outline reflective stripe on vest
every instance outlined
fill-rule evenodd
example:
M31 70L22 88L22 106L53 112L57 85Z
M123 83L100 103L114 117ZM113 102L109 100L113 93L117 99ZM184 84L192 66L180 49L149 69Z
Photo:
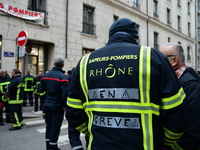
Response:
M166 128L163 127L165 137L164 140L164 144L169 146L176 145L175 142L181 137L183 133L176 133L171 131ZM179 150L178 148L177 150Z
M88 101L88 88L86 74L87 76L87 65L89 57L91 53L88 53L90 54L86 54L81 60L80 65L80 71L79 69L80 73L79 71L80 75L80 81L81 87L83 91L83 92L87 103ZM91 143L93 140L93 135L91 131L93 119L93 115L91 111L86 111L86 112L88 116L88 129L87 127L88 131L86 132L90 133L88 146L88 150L92 149L91 148Z
M39 91L38 93L38 89L40 82L41 81L37 81L35 86L33 87L35 88L34 93L40 95Z
M3 86L7 86L7 90L8 88L9 83L10 85L10 81L5 82L1 83L0 84L0 91L3 92L7 92L3 90ZM5 95L2 95L1 98L3 102L9 101L7 100L10 98L5 98Z
M140 99L140 103L143 104L150 104L150 86L151 68L151 49L152 48L148 47L141 46L140 50L139 61L139 81ZM153 142L153 136L152 117L152 113L142 113L141 116L141 120L143 135L143 144L144 150L152 150L154 149Z
M68 106L79 109L83 109L82 101L80 99L76 99L70 98L68 96L67 102L66 102Z
M25 83L25 84L24 87L25 85L24 91L33 91L33 84L34 78L28 78L30 77L24 79ZM31 84L31 88L27 88L28 82L31 82L32 86Z
M13 124L13 127L21 127L21 122L19 122L19 117L15 111L14 113L14 117L16 121L17 122Z
M44 93L39 93L40 96L42 96L46 94L46 92L42 92Z
M160 108L165 109L170 109L175 107L181 104L183 101L186 95L185 94L183 88L180 88L178 93L172 96L167 98L163 98L162 101L162 107Z
M8 103L11 104L22 104L23 102L23 100L9 100Z
M23 87L23 83L19 83L17 86L16 99L17 100L9 100L8 103L11 104L22 104L23 102L23 100L20 100L20 96L21 88Z
M176 141L173 146L172 144L172 149L175 150L184 150L184 149L180 147L177 143Z
M88 128L87 122L84 122L83 124L75 128L77 129L77 130L87 135L88 133L87 126Z

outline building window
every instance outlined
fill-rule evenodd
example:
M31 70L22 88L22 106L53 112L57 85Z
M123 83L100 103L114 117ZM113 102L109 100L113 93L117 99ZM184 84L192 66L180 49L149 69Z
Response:
M82 51L82 56L83 56L94 51L94 49L83 48Z
M200 26L200 13L198 13L198 26Z
M182 17L178 16L178 31L181 31L181 18Z
M197 3L198 6L198 10L200 10L200 1L199 0L197 1L198 5Z
M200 55L200 42L198 42L198 52Z
M198 40L200 40L200 28L198 28Z
M28 10L31 10L39 12L43 12L44 14L44 24L47 25L48 24L47 20L47 16L48 14L46 10L46 0L28 0Z
M181 7L181 0L178 0L177 3L177 5L180 9Z
M169 36L168 38L168 43L172 42L171 41L171 38Z
M191 26L189 22L188 23L188 35L191 36Z
M153 2L153 10L154 16L155 18L159 18L158 11L158 2L159 1L155 0Z
M190 55L191 51L190 53L190 47L188 45L187 50L187 60L190 61L191 59L191 53Z
M83 33L94 35L95 35L95 31L94 18L94 8L89 6L84 5L83 8Z
M114 15L113 18L113 22L117 21L119 18L118 16Z
M158 38L158 33L154 32L154 48L159 49Z
M140 6L138 1L140 0L132 0L132 6L137 8L140 9Z
M198 55L198 63L197 61L198 65L198 68L200 68L199 66L200 64L200 60Z
M170 9L167 8L167 24L171 26L171 20L170 13Z
M191 15L190 4L190 2L188 2L188 15Z
M138 34L140 38L140 25L136 24L138 30ZM142 39L138 39L137 41L140 46L141 40Z

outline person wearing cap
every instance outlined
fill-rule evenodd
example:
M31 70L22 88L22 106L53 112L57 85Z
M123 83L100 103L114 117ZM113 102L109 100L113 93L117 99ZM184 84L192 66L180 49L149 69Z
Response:
M66 107L67 94L68 90L69 82L67 77L62 69L64 66L64 59L62 58L55 58L54 62L54 66L51 71L50 71L42 76L39 88L39 93L42 93L47 92L45 93L44 104L45 115L46 131L46 136L45 134L46 142L46 149L49 150L59 150L57 143L60 132L60 127L61 127L64 115L64 111Z
M8 86L9 98L8 102L10 106L10 113L13 124L13 127L9 128L9 131L17 130L21 129L21 128L23 125L22 107L24 92L23 82L24 82L21 76L21 72L17 69L13 69L11 73L13 78Z
M173 70L167 59L159 50L152 48L138 45L137 40L139 37L136 23L127 18L121 18L113 23L109 30L109 40L106 46L84 56L79 62L72 77L68 94L66 116L70 126L74 127L81 132L89 136L89 141L88 150L149 150L161 150L164 145L171 145L182 135L187 125L187 119L185 110L182 102L186 96Z

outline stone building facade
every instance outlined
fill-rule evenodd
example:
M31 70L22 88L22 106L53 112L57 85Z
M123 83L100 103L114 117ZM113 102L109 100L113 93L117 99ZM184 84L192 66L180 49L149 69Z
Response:
M20 0L2 0L0 3L26 10L31 10L44 13L43 23L21 18L2 12L0 15L0 40L2 44L0 48L1 52L1 68L7 69L8 71L16 67L25 72L25 70L32 70L32 74L35 75L39 71L45 71L52 68L53 60L56 57L61 57L65 58L65 65L64 70L73 69L84 54L93 51L106 45L108 40L108 31L111 24L116 20L120 18L129 18L136 22L139 30L140 40L140 44L152 47L159 49L164 44L168 42L176 42L181 43L184 49L186 57L186 64L196 69L198 68L197 53L198 45L196 36L197 32L196 25L196 19L197 5L195 0L179 0L175 1L171 0L167 0L163 1L159 0L61 0L57 1L37 0L30 0L26 1ZM26 53L24 57L18 57L18 50L19 48L16 44L16 37L21 30L26 30L28 34L28 40L26 46ZM14 53L14 56L8 57L6 52Z

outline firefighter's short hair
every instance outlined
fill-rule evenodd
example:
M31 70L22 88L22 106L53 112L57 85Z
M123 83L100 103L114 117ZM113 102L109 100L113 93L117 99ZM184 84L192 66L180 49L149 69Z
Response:
M62 67L64 64L64 59L59 57L57 58L55 58L54 61L54 66L57 67Z

